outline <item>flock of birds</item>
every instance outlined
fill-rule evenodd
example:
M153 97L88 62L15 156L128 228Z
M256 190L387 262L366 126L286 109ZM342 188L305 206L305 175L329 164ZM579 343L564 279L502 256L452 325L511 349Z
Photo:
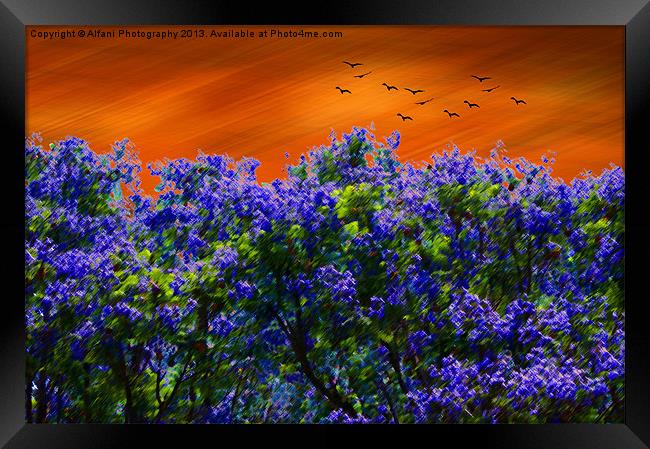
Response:
M412 89L403 87L404 90L409 92L413 95L426 92L423 89ZM490 78L492 77L471 75L471 77L477 79L481 84L484 81L492 79ZM525 100L516 98L512 96L509 98L514 101L516 107L521 104L527 104ZM447 113L450 118L456 117L460 118L460 114L456 112L451 112L447 109L445 109L441 112ZM477 103L473 103L468 100L463 101L468 107L469 109L481 107ZM346 61L342 62L353 69L364 64L357 62L353 63ZM400 89L394 85L390 85L384 82L380 85L386 87L387 91L396 90ZM404 121L410 120L413 121L413 117L400 113L395 114ZM340 91L341 94L352 94L352 92L348 89L341 88L340 86L336 86L336 89ZM489 93L501 87L499 84L495 86L481 90L484 92ZM426 100L415 102L416 105L422 106L435 99L433 97ZM372 71L357 75L353 76L360 79L372 73Z

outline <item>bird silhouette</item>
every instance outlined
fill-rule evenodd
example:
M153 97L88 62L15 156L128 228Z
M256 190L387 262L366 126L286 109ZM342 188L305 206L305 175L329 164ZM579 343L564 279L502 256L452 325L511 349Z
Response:
M465 100L464 103L466 103L470 109L473 107L481 108L480 107L478 104L472 103L467 100Z
M412 121L413 119L409 116L405 116L400 113L395 114L400 117L403 121L410 120Z
M346 89L343 89L338 86L336 86L336 90L337 88L341 93L342 94L346 93L346 92L351 94L351 91Z
M472 77L478 80L479 82L483 82L485 80L492 79L489 77L481 77L472 75Z
M391 89L398 90L400 90L397 87L389 85L386 83L382 83L382 85L386 86L387 90L390 91Z
M449 116L450 118L454 116L459 117L460 117L460 115L454 112L450 112L446 109L442 112L446 112Z
M421 92L424 92L424 90L419 89L415 90L407 88L403 88L406 90L410 92L414 95Z
M491 92L491 91L496 89L501 86L499 85L496 86L488 89L484 89L481 91L486 92Z
M509 98L514 100L516 105L520 104L518 103L528 104L523 100L519 100L514 97L511 97Z
M362 78L367 75L373 72L371 71L360 75L355 75L354 77L358 78Z
M356 67L357 66L364 65L361 63L352 63L345 61L343 61L343 63L348 65L352 68Z
M434 99L433 97L431 98L423 101L417 102L414 104L423 105L433 100Z

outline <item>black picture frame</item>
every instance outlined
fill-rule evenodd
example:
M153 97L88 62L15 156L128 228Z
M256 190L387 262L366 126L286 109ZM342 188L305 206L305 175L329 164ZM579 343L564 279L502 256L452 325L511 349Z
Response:
M645 323L644 304L647 300L647 256L650 252L650 220L644 214L650 189L644 170L648 149L645 140L650 82L650 5L644 0L503 0L498 2L439 0L435 1L383 0L330 3L314 2L306 10L271 2L258 6L242 0L225 2L150 0L87 1L79 0L0 0L0 30L1 122L5 131L2 141L4 147L2 176L4 209L0 216L4 253L0 267L3 278L0 336L0 444L9 449L22 448L196 447L198 437L215 445L228 444L225 438L235 438L240 447L272 443L300 447L380 444L390 446L397 444L422 444L433 447L489 447L526 449L565 448L636 449L650 446L650 377L649 326ZM25 26L32 25L256 24L319 25L345 24L446 25L624 25L626 34L625 63L626 278L626 392L624 424L475 425L357 426L327 425L240 426L44 425L25 424L24 361L25 325L20 279L25 269L19 261L24 260L24 203L20 193L24 188L20 173L24 171L25 107Z

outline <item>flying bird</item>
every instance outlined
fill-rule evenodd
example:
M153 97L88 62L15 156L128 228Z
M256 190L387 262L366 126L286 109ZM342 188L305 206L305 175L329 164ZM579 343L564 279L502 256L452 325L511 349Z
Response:
M336 86L336 90L337 88L341 93L342 94L346 93L346 92L351 94L351 91L346 89L343 89L338 86Z
M451 119L453 116L460 117L460 115L454 112L450 112L446 109L442 112L446 112L449 116Z
M409 116L405 116L400 113L395 114L400 117L403 121L410 120L412 121L413 119Z
M408 88L403 88L406 90L410 92L414 95L421 92L424 92L424 90L418 89L417 90L413 90Z
M467 100L465 100L464 103L466 103L470 109L473 107L481 108L480 107L478 104L472 103Z
M361 63L352 63L345 61L343 61L343 63L348 65L352 68L356 67L357 66L364 65Z
M373 72L371 71L360 75L355 75L354 77L358 78L362 78L367 75Z
M496 86L488 89L484 89L481 91L486 92L491 92L491 91L496 89L501 86L499 85Z
M479 82L483 82L485 80L492 79L489 77L481 77L472 75L472 77L478 80Z
M382 83L382 85L386 86L387 90L390 91L391 89L398 90L400 90L397 87L389 85L386 83Z
M518 105L519 103L528 104L523 100L519 100L514 97L509 97L513 100L514 100L516 105Z
M423 101L417 102L414 104L423 105L433 100L434 99L433 97L431 98Z

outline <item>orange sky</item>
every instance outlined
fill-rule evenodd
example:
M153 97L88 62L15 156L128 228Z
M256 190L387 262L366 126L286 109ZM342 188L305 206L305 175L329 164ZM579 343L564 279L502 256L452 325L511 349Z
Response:
M568 180L586 168L599 172L611 162L624 166L624 27L405 27L401 26L217 27L119 27L123 29L157 31L188 29L209 31L279 29L284 30L343 31L343 38L181 38L177 39L111 38L32 39L30 31L55 31L63 27L27 27L26 134L40 132L46 143L72 135L88 140L94 150L105 153L112 142L127 137L138 147L143 162L180 157L195 158L198 148L207 153L228 153L231 157L254 156L263 164L256 173L263 182L283 175L284 153L289 151L291 163L313 146L327 144L330 131L349 132L353 125L367 126L374 121L376 137L383 138L397 128L401 133L400 160L422 161L452 141L464 151L475 149L480 156L486 156L498 140L504 141L509 157L526 156L536 162L549 149L557 152L554 174ZM150 191L158 181L145 177L143 187ZM342 60L364 63L355 69L343 64ZM386 91L383 82L400 87L400 91ZM510 96L525 99L527 105L515 105ZM481 106L470 110L462 101L466 99ZM406 92L403 87L426 90L416 95ZM403 123L396 113L412 116L413 120ZM443 108L462 115L450 120ZM492 77L481 84L470 75ZM341 95L334 86L351 90L352 94ZM502 86L488 94L480 90L498 85ZM424 107L413 103L433 97ZM361 80L352 76L373 71ZM82 27L86 32L97 27ZM101 27L106 31L119 28Z

